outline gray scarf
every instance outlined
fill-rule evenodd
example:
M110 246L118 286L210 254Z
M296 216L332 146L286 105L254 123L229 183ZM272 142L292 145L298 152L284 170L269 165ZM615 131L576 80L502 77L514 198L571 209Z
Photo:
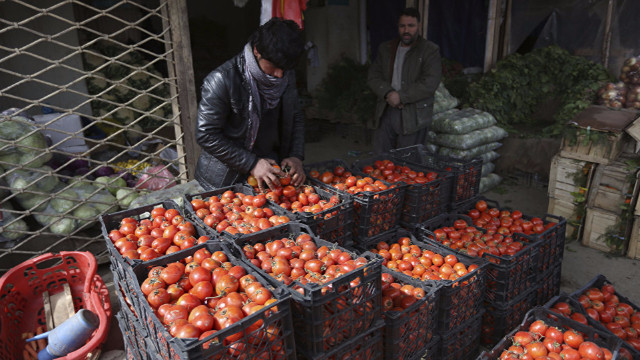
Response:
M260 124L260 120L263 109L274 109L279 103L280 99L286 88L288 81L289 72L287 71L281 79L264 73L260 68L258 63L253 53L253 49L250 43L247 43L244 48L245 68L245 75L249 82L251 89L249 99L249 131L245 144L249 149L253 148Z

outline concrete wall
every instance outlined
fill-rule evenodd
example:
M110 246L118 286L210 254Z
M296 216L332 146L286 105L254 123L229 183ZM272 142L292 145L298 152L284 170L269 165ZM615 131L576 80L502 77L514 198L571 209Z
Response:
M307 89L312 93L326 75L329 65L339 60L343 55L358 60L360 56L359 12L360 2L365 0L349 0L341 2L349 5L332 5L328 0L326 6L309 8L305 13L305 24L306 40L314 43L317 47L319 59L319 67L311 67L307 61Z

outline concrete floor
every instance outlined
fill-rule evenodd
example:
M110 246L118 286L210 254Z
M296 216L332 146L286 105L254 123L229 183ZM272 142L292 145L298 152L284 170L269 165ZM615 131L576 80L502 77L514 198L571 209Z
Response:
M640 304L640 261L621 257L614 257L596 250L588 248L576 241L566 244L562 266L562 274L561 291L570 293L580 288L598 274L603 274L616 286L617 290L636 304ZM358 159L367 157L371 150L369 133L358 128L334 124L327 124L317 129L318 133L312 134L317 141L307 141L305 164L338 158L350 163ZM535 181L523 181L517 178L507 177L503 183L491 191L486 192L483 196L496 201L501 205L521 210L525 214L533 216L543 216L547 210L548 201L546 184ZM109 359L124 359L124 355L117 350L123 348L123 339L114 316L108 341L103 350L111 353L114 357ZM119 302L113 290L113 279L108 265L101 265L99 271L112 294L112 303L115 312L119 307Z

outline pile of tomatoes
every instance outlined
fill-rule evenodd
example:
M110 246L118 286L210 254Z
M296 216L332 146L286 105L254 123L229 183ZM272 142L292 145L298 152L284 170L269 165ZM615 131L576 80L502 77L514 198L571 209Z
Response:
M219 196L215 195L204 199L195 198L191 200L191 205L193 210L198 218L202 219L205 224L220 233L226 232L232 235L253 233L289 222L290 220L287 216L281 215L277 215L267 206L267 199L264 194L252 195L247 195L239 192L235 193L231 190L227 190Z
M374 193L383 191L395 186L393 185L388 186L380 180L375 180L369 176L354 175L342 166L339 165L334 167L333 171L325 171L321 173L316 170L309 171L309 176L320 181L325 184L330 185L339 190L347 192L351 194L357 194L363 192L370 192Z
M463 219L456 219L452 227L444 227L433 230L435 241L457 251L462 251L471 256L481 257L485 253L491 254L497 256L508 255L512 256L522 250L525 245L519 241L514 241L513 237L509 234L504 234L496 232L492 233L488 231L485 233L475 227L471 226Z
M501 360L534 359L533 360L551 359L566 360L579 360L583 359L594 360L612 359L613 356L610 350L599 346L595 343L590 341L586 341L583 334L571 328L562 329L548 324L543 320L538 319L532 322L527 331L519 331L514 334L512 338L512 345L502 352L499 358Z
M464 276L478 268L474 263L467 267L463 262L462 264L454 254L443 255L427 249L423 250L416 245L412 244L410 237L400 237L396 242L389 245L386 241L381 241L370 251L380 255L383 259L383 265L392 270L401 272L411 277L423 280L450 280L454 281Z
M578 300L589 316L603 324L611 332L628 343L635 349L640 351L640 312L630 305L621 301L615 293L615 289L613 285L609 284L605 284L600 288L594 287L589 289L584 293L579 296Z
M517 210L510 211L506 210L500 210L496 208L490 208L485 200L478 200L474 207L467 212L467 215L472 218L474 225L487 230L487 233L491 234L496 233L508 236L514 233L523 233L527 235L536 234L540 234L544 232L557 224L551 222L545 223L540 217L534 217L529 220L524 219L521 211Z
M383 160L378 160L374 162L373 166L367 165L362 168L362 172L374 178L392 183L403 182L410 185L415 184L425 184L438 178L438 174L432 171L425 173L421 171L416 171L407 166L396 165L390 160L387 159Z
M405 310L414 304L419 300L424 298L426 294L424 289L407 284L398 283L390 273L382 273L381 278L382 290L383 294L382 301L382 308L384 312L389 311L403 311Z
M303 212L313 214L317 214L321 212L332 208L340 203L340 198L336 195L331 196L329 200L322 199L313 186L308 185L304 185L299 188L289 185L265 193L266 198L274 202L286 210L294 212ZM328 218L336 214L334 213L329 213L325 215ZM259 192L258 188L254 188L254 191Z
M363 257L353 258L351 254L338 248L331 249L326 246L317 246L312 237L306 233L300 233L294 240L290 238L277 239L266 243L245 244L242 249L246 258L269 275L287 285L291 284L294 280L303 285L310 283L323 284L365 265L368 261ZM359 283L358 278L351 285L355 288ZM303 288L297 289L303 294Z
M262 284L242 266L232 264L223 251L210 252L206 247L198 250L191 256L181 261L151 268L146 279L141 284L141 290L156 315L172 336L178 338L197 338L202 340L219 331L230 327L248 316L257 312L265 312L269 316L278 311L276 307L269 307L278 300L272 296L272 292ZM284 349L283 339L279 335L280 329L275 325L266 325L262 319L258 319L243 331L242 329L225 337L222 341L228 348L231 355L238 355L244 352L255 351L260 347L267 347L283 355ZM203 345L207 349L210 343L220 342L219 338Z
M156 207L151 212L151 218L138 221L131 217L126 217L121 220L119 228L110 230L108 237L122 256L131 259L138 259L144 261L151 260L161 256L189 248L197 244L203 243L210 239L206 235L196 238L197 234L193 223L187 220L175 209L166 209L162 207Z

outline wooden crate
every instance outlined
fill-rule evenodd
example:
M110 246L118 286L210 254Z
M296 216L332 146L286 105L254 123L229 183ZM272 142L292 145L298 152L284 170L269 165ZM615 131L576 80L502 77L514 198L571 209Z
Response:
M582 228L582 224L584 219L577 219L576 214L576 205L572 202L568 202L563 200L550 197L549 200L547 213L555 215L564 217L567 221L565 235L566 239L579 239L579 234Z
M634 259L640 259L640 216L635 216L632 227L630 233L630 238L629 245L627 253L627 256Z
M586 192L584 189L589 189L588 183L594 171L595 165L586 161L578 160L564 157L557 153L552 159L551 163L548 188L548 197L564 201L569 203L574 201L574 197L572 193L580 192L581 185L583 185L586 198ZM586 168L588 172L586 184L575 184L574 176L576 172L585 171Z
M598 208L612 212L619 215L624 211L622 207L625 203L629 205L633 204L638 192L638 177L640 173L636 173L633 182L629 179L630 172L626 167L625 161L626 157L621 157L607 165L602 165L597 168L594 174L592 183L588 193L588 206L594 208Z
M629 141L625 133L607 133L608 141L604 144L597 144L590 140L589 141L585 141L586 136L581 134L577 135L577 141L572 146L569 142L566 138L562 139L560 154L565 157L574 159L603 164L607 164L614 160L620 153L624 141Z
M589 247L606 252L610 252L610 247L606 243L604 235L609 227L617 224L619 217L617 214L601 209L587 207L584 225L584 230L582 236L582 244Z

